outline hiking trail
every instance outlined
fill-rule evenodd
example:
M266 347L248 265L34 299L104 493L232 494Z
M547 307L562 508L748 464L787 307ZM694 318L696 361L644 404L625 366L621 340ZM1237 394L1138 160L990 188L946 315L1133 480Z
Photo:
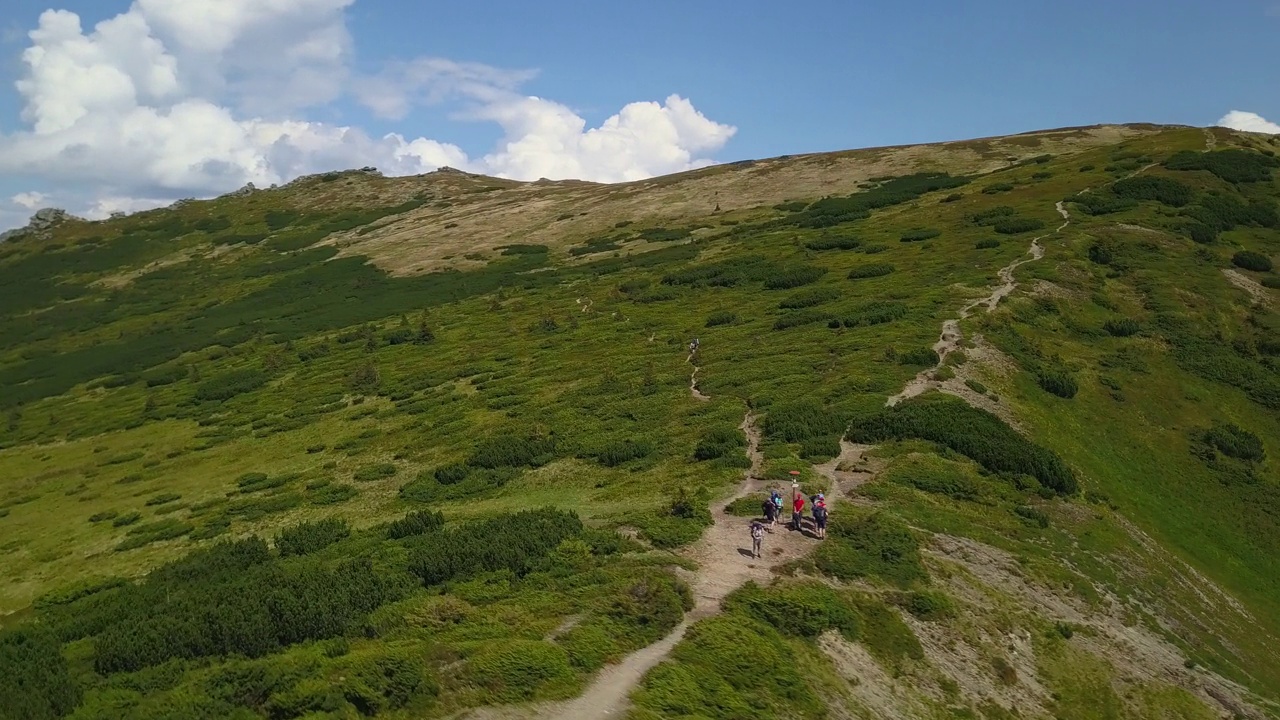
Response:
M697 385L697 376L701 368L694 363L696 355L696 351L689 353L687 360L693 367L690 378L690 391L692 396L699 401L709 401L710 397L701 392Z
M802 556L815 546L810 538L787 529L782 522L764 537L761 559L752 558L749 519L728 514L725 509L734 501L755 492L763 492L771 482L760 478L763 462L760 431L752 414L748 412L740 426L748 440L747 453L752 463L735 492L711 506L712 523L697 542L681 551L682 555L697 562L699 567L689 580L694 599L694 607L673 630L660 640L628 655L618 662L601 670L582 695L572 700L526 708L480 708L459 717L475 720L542 717L569 720L588 720L623 717L630 704L629 697L648 671L665 659L691 625L720 611L720 603L729 594L750 580L767 584L775 567ZM833 472L844 463L856 463L865 447L848 444L848 451L830 463Z
M1041 259L1045 252L1039 241L1051 236L1058 234L1070 224L1070 215L1062 200L1054 205L1064 222L1054 230L1033 238L1027 252L997 272L1001 284L994 287L987 296L974 300L961 307L957 317L943 322L940 338L932 348L938 355L939 360L934 366L921 372L905 386L903 390L886 401L886 406L894 406L904 400L920 395L929 390L940 388L943 382L934 378L935 374L945 364L947 355L959 348L963 335L959 326L960 321L969 318L976 308L985 307L988 313L994 310L1002 299L1008 296L1018 286L1013 273L1021 265Z
M590 312L593 305L594 304L592 299L588 298L585 299L585 304L583 298L578 298L574 301L577 305L581 306L581 312L585 313Z

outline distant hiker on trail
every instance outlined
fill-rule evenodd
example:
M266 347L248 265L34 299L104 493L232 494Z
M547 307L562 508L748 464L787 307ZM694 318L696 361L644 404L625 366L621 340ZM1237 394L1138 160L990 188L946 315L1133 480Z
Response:
M803 530L803 511L805 504L805 499L803 495L797 493L794 497L793 502L793 508L792 519L793 529L798 530Z
M750 527L750 531L752 540L752 553L755 558L761 558L762 541L764 536L765 528L764 524L757 520L753 520Z
M783 498L780 492L775 489L772 493L772 499L775 505L774 521L775 525L782 513L783 503Z
M766 498L762 503L762 510L765 522L771 527L776 524L777 512L777 508L772 498Z
M819 539L824 539L825 535L828 516L828 511L823 493L819 493L817 496L812 508L812 514L815 526Z

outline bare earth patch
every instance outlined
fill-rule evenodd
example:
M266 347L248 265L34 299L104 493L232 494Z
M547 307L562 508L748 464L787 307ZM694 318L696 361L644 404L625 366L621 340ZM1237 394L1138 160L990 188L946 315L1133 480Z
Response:
M1255 280L1234 269L1222 269L1223 273L1231 284L1247 292L1255 303L1268 307L1273 306L1274 300L1268 290Z

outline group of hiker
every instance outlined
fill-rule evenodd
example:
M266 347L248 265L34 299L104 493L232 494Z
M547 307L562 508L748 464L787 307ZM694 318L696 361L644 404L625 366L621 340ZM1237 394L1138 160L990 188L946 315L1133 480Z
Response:
M750 527L752 542L752 553L755 558L761 557L761 549L765 531L771 532L778 523L783 511L784 498L779 490L772 489L769 497L762 502L763 520L753 520ZM820 492L808 498L814 531L819 540L825 538L828 515L828 510L824 494ZM797 489L793 489L791 502L792 514L788 529L795 531L804 531L804 511L807 499Z

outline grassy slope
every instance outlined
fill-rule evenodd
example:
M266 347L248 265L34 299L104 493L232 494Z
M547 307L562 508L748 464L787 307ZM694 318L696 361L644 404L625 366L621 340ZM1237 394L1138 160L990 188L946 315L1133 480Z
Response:
M476 193L487 181L465 177L371 182L358 177L185 207L109 223L65 227L49 245L26 241L0 248L0 273L40 281L57 274L80 295L55 305L56 285L10 283L0 349L7 378L24 388L25 403L6 402L9 423L0 427L5 580L0 611L19 612L43 592L92 576L135 575L190 548L182 538L115 553L129 529L88 519L103 511L143 513L142 523L171 518L240 535L336 513L364 526L420 506L396 493L418 473L464 459L477 438L544 427L563 439L560 459L474 497L430 502L453 518L553 503L604 523L638 525L662 537L647 515L679 486L724 487L737 471L690 460L699 437L712 425L736 426L744 400L761 409L805 397L840 415L877 406L919 370L886 354L932 345L941 322L995 279L995 271L1025 252L1031 233L1005 236L967 221L971 214L1004 204L1053 228L1055 200L1137 170L1133 159L1204 147L1201 131L1174 129L1099 147L1015 138L950 154L875 155L890 176L913 169L992 170L1011 147L1027 158L1052 149L1064 154L976 179L948 204L940 191L825 231L760 225L785 214L752 204L818 195L821 157L710 171L647 184L643 202L595 200L587 219L558 221L557 198L582 203L600 189L536 185ZM1079 395L1067 401L1042 391L1027 372L982 375L1037 440L1057 450L1082 474L1085 487L1240 599L1258 624L1252 628L1197 602L1159 566L1135 578L1089 556L1136 557L1135 541L1098 505L1099 521L1061 521L1063 534L1029 537L1022 525L915 494L880 498L922 527L972 536L1041 557L1036 571L1052 577L1064 561L1117 592L1139 596L1176 621L1197 658L1275 698L1280 689L1268 643L1280 634L1279 537L1250 491L1225 484L1190 453L1189 430L1229 419L1263 438L1268 456L1257 475L1274 484L1280 427L1272 413L1234 389L1181 370L1156 337L1112 338L1096 331L1103 319L1132 314L1149 323L1155 301L1178 302L1203 332L1244 333L1247 300L1220 276L1237 244L1275 256L1280 247L1274 230L1233 230L1206 250L1172 234L1142 246L1149 234L1115 225L1172 226L1171 210L1147 203L1118 215L1088 217L1076 210L1071 230L1047 243L1048 257L1019 270L1020 281L1039 276L1061 288L1051 303L1018 297L995 315L966 324L1018 359L1025 347L1008 341L1011 326L1047 355L1059 354L1081 382ZM456 263L462 274L392 278L350 261L321 265L330 253L270 238L254 245L218 243L237 234L269 234L262 212L296 208L290 227L340 228L343 201L362 211L415 198L418 206L365 236L348 230L343 256L366 250L395 272ZM507 225L478 242L476 260L413 249L405 226L445 233L463 207L480 223L486 208L537 201L549 208L540 229ZM661 276L691 263L760 255L770 275L801 264L822 267L826 275L804 288L769 290L752 280L729 287L663 286ZM845 317L873 301L902 303L906 316L887 324L830 331L823 322L775 331L781 300L816 287L833 292L816 310ZM258 516L224 513L238 476L255 471L288 478ZM264 370L268 384L222 402L193 402L197 387L238 368ZM1099 236L1131 249L1127 272L1112 272L1087 261L1088 246ZM564 256L565 245L611 233L636 257L622 264L606 253ZM703 339L701 388L714 399L704 405L690 399L683 344L694 335ZM602 447L625 440L648 443L649 456L610 468L590 459ZM1098 359L1126 343L1146 347L1145 372L1099 368ZM634 239L633 231L660 223L678 229L698 225L695 244ZM665 212L662 192L698 197L717 192L728 213L684 206ZM325 480L353 485L359 495L330 506L309 486ZM386 334L426 323L435 334L430 344L386 344ZM809 250L803 244L824 236L857 236L864 244L856 250ZM553 253L504 255L497 248L524 233ZM797 445L767 444L773 468L801 466ZM845 279L854 267L884 262L896 268L884 277ZM750 202L733 203L734 173L752 173ZM843 184L867 180L835 158L826 172ZM352 384L360 368L373 364L380 378L377 389ZM923 242L899 242L905 230L936 227L942 234ZM176 368L174 383L147 385L155 364ZM361 482L360 470L389 462L396 474ZM1223 188L1208 174L1176 173L1207 190ZM195 223L224 215L232 226L202 233ZM375 322L374 341L337 339ZM730 325L704 326L717 310L735 313ZM1104 374L1122 386L1123 402L1097 381ZM174 263L135 277L123 274L157 261ZM161 492L182 495L170 504L145 505ZM299 358L328 337L329 354ZM999 247L978 249L977 242L994 236ZM114 292L88 283L113 278ZM980 192L1007 181L1013 190Z

